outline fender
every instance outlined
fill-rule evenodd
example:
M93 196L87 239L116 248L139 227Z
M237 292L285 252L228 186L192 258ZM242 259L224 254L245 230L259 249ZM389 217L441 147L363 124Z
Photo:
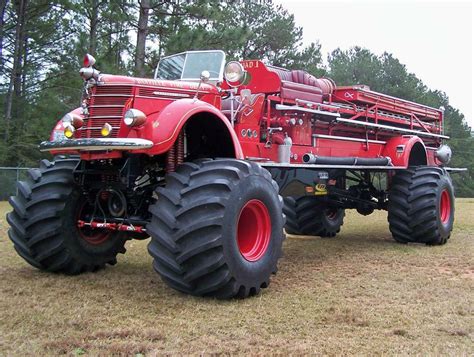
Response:
M425 146L422 140L418 136L404 135L398 137L394 137L388 140L386 144L382 153L382 156L390 157L394 166L399 166L408 167L409 165L410 155L414 146L420 144L424 152L425 160L427 159Z
M137 136L150 140L154 142L153 148L146 151L147 155L155 155L167 152L174 143L182 129L189 119L195 115L201 113L208 113L222 122L226 127L232 140L236 159L244 159L243 152L234 130L229 121L218 109L206 102L193 99L179 99L169 104L155 116L150 116L147 121L144 127L140 128Z
M64 128L62 118L56 122L56 124L50 134L49 140L52 141L56 141L58 136L63 136ZM65 114L65 115L69 114L69 113L78 115L83 118L84 118L83 114L82 113L82 108L79 107L75 109Z

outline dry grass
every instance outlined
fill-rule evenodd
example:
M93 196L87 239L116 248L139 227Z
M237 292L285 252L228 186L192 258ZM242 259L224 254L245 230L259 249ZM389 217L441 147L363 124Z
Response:
M274 353L347 355L352 354L407 354L472 355L474 351L474 199L464 199L457 202L455 229L452 239L445 247L432 247L396 244L391 240L384 211L365 218L349 212L341 235L335 239L286 239L279 275L273 278L271 286L260 296L246 300L220 301L185 296L166 287L152 270L145 242L129 242L127 255L119 257L119 264L98 273L71 277L43 273L29 266L16 255L7 237L4 213L9 209L6 203L0 203L0 355L82 355L231 354L263 354Z

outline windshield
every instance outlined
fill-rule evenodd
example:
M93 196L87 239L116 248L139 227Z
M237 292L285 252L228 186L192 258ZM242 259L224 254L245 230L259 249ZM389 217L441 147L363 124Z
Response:
M155 73L155 79L178 80L200 80L201 71L208 70L210 74L210 80L218 81L222 80L225 60L225 56L224 52L216 50L217 51L191 51L170 56L161 59Z

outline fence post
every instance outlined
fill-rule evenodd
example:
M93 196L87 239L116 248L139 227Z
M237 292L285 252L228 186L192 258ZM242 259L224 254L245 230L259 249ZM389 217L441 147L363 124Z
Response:
M20 174L22 170L28 170L31 168L25 167L6 167L0 166L0 173L7 173L4 177L0 175L0 199L4 199L14 194L19 195L19 189L17 184L21 178ZM15 188L11 187L11 178L15 178L15 180L12 180L15 185ZM1 184L4 182L8 185L6 186Z
M18 189L19 173L20 171L18 167L16 169L16 182L15 186L16 190L16 194L18 197Z

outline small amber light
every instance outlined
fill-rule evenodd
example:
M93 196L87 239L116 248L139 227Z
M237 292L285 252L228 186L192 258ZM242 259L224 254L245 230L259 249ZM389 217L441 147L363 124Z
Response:
M72 125L68 124L70 125L66 125L64 129L64 136L69 139L71 139L74 135L75 129Z
M104 137L106 137L110 135L112 131L112 127L109 123L105 123L102 128L101 131L101 135Z

